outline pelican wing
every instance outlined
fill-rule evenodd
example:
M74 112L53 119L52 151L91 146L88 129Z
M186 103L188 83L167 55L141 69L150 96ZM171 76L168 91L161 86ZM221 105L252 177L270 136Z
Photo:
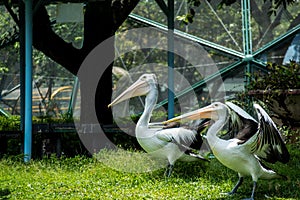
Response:
M192 124L182 124L179 122L172 122L165 125L162 130L157 132L156 134L158 138L164 141L176 141L177 144L184 145L189 147L193 149L199 150L203 144L203 140L202 136L204 132L206 132L208 127L210 123L210 120L204 119L206 120L198 120L196 121Z
M246 119L251 120L255 122L257 122L253 117L241 108L233 103L231 102L226 102L226 105L236 113L242 117Z
M223 139L227 140L229 139L236 138L240 140L239 144L243 144L244 143L256 133L257 126L258 122L250 115L248 113L238 106L231 102L226 102L226 104L230 109L228 125L227 130L228 128L228 132L220 137Z
M166 142L170 142L176 144L181 151L190 156L198 158L203 160L207 160L201 155L200 155L199 151L203 143L202 136L195 131L196 130L188 129L186 126L185 128L179 127L181 128L176 128L162 129L161 131L157 131L156 133L156 137L160 140Z
M256 133L250 141L252 141L252 152L258 156L260 158L266 161L272 163L276 163L274 162L279 161L283 163L287 163L289 160L290 156L288 151L283 140L279 131L276 127L276 126L270 117L266 112L260 105L256 104L254 104L254 108L255 108L258 116L259 124L257 133Z
M192 130L187 129L183 128L171 128L167 129L163 129L159 131L156 132L156 134L157 138L163 141L167 142L171 142L174 140L175 140L180 143L183 142L187 144L191 144L195 138L196 133Z

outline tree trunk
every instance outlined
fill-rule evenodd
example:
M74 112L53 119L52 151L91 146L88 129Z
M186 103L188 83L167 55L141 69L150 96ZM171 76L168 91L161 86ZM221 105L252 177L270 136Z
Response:
M85 59L95 47L113 36L115 32L126 19L131 11L132 11L140 0L101 0L86 2L84 17L84 41L81 49L74 48L71 44L66 42L56 34L52 29L47 10L43 7L39 7L34 14L33 21L33 44L35 48L41 51L47 56L64 67L76 76L79 71L81 66ZM112 88L112 70L114 54L114 40L108 40L112 42L105 48L105 56L103 58L109 57L112 61L108 66L101 65L101 60L97 63L93 63L93 69L87 69L93 71L88 73L96 72L101 66L101 70L106 69L102 75L97 85L91 87L97 87L96 94L91 94L87 83L91 80L80 80L82 84L81 91L81 109L80 122L83 125L79 135L86 148L92 153L100 149L105 145L111 142L98 131L93 129L93 126L88 126L91 124L96 124L100 123L101 126L113 123L111 110L106 107L111 102ZM90 112L96 112L97 117L90 117L94 114ZM35 4L39 0L35 0ZM86 68L81 68L85 70Z
M79 49L74 48L71 43L67 43L61 38L53 32L47 11L44 7L39 8L34 16L33 37L33 41L35 48L43 52L44 54L60 64L72 73L76 75L83 61L93 48L105 40L113 35L113 21L111 5L111 1L98 1L96 2L90 2L86 4L84 22L84 40L83 47ZM85 112L87 106L96 106L96 111L99 111L98 120L100 124L112 124L112 118L111 111L107 107L111 100L112 88L112 77L111 73L112 67L112 63L107 69L105 73L100 80L96 95L96 105L91 105L89 96L84 94L88 91L81 91L81 123L98 123L88 121L88 117L90 113ZM107 67L105 66L99 66L95 65L95 67ZM113 49L110 53L114 54Z
M47 10L43 7L38 8L34 15L33 22L33 44L35 48L43 52L47 56L64 67L72 73L76 75L82 63L88 54L99 44L112 36L118 28L125 20L130 13L138 3L140 0L103 0L99 1L91 1L86 3L84 22L84 42L81 49L74 48L71 43L66 42L56 34L52 29ZM112 74L111 74L113 63L109 66L94 66L97 67L105 67L106 70L99 82L95 99L96 105L89 104L91 98L86 93L86 91L81 91L81 123L97 123L95 122L88 122L89 110L87 107L94 106L96 107L97 117L100 124L112 124L112 117L111 110L106 107L111 102L112 86ZM113 47L113 43L111 49L110 54L114 54ZM37 0L33 3L39 2Z
M64 67L73 74L77 74L79 68L81 63L85 56L82 52L82 50L74 48L71 43L66 42L55 33L52 29L51 24L47 11L45 7L40 7L35 13L33 17L33 44L36 49L41 51L47 56Z
M103 2L99 1L100 2L91 2L87 4L84 19L84 41L82 50L86 53L88 53L98 45L102 42L109 38L114 34L113 29L113 21L111 5L111 1L107 1ZM102 66L101 63L95 63L95 68L100 67L104 67L106 70L102 76L100 80L98 85L95 99L89 99L92 98L88 95L88 91L82 91L81 96L81 123L98 123L96 122L90 122L89 117L90 113L84 112L91 109L86 107L95 106L97 113L98 120L101 125L108 124L112 124L112 117L111 110L106 107L111 102L112 88L112 67L113 63L109 66ZM110 56L114 57L114 45L115 44L111 43L112 48L105 53L113 54ZM90 101L95 102L95 105L89 103ZM84 93L87 92L87 95Z

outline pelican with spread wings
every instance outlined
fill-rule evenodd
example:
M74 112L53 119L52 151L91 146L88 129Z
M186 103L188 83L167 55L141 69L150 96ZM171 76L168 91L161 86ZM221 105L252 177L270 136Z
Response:
M194 120L202 118L207 118L212 120L213 122L207 132L207 141L214 155L222 164L238 173L239 179L235 186L229 194L234 194L242 183L245 176L251 176L253 181L253 187L251 197L250 199L254 199L254 195L257 184L259 178L264 179L285 178L274 171L266 167L261 161L262 160L271 163L279 161L286 164L289 160L290 156L281 135L273 121L263 108L258 104L254 104L254 107L257 113L258 121L241 108L238 106L230 102L223 103L215 102L208 106L182 115L166 121L166 123L174 122L184 120ZM220 132L226 128L228 129L226 135L220 135Z

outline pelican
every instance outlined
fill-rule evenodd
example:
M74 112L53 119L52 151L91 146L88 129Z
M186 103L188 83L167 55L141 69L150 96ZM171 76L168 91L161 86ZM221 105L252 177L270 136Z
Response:
M175 161L179 159L188 161L192 161L200 159L207 160L199 154L195 153L190 149L184 149L178 144L182 144L185 146L190 146L198 143L199 151L202 143L202 138L197 135L197 131L185 128L180 127L174 128L149 128L150 120L152 112L157 102L158 94L157 83L157 79L155 74L143 74L137 81L126 90L122 93L109 104L108 107L112 106L132 97L146 95L145 102L145 107L143 112L136 125L135 132L137 140L143 149L148 153L155 157L165 159L168 163L168 165L165 174L168 178L171 175Z
M257 104L253 104L259 120L257 121L245 111L236 105L230 102L223 103L215 102L208 106L182 115L166 121L166 123L174 122L182 120L193 120L203 118L211 119L213 122L207 132L207 141L214 155L222 164L238 173L239 179L237 183L231 191L227 194L231 195L234 194L242 183L245 176L251 176L253 181L253 186L251 196L249 199L254 199L254 195L257 184L259 178L263 179L284 178L284 176L278 174L274 171L264 166L261 160L271 163L279 161L283 163L287 163L290 157L289 153L284 143L280 133L272 120L263 108ZM225 128L231 129L225 136L218 134ZM227 136L227 138L221 138Z

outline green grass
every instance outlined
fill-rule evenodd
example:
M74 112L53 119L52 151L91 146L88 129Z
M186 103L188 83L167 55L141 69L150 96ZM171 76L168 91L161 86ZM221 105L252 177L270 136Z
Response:
M237 180L237 174L223 166L217 160L213 159L210 163L196 162L190 163L177 162L172 175L168 180L164 176L164 168L152 171L156 167L162 164L157 163L140 153L119 151L115 152L104 150L96 157L99 159L82 157L68 158L58 159L54 158L32 161L28 164L24 164L20 158L5 158L0 161L0 199L116 199L218 199L240 199L249 197L251 193L252 183L251 179L247 177L237 194L228 197L219 193L230 191ZM294 145L293 147L289 146L292 159L287 165L277 164L272 167L282 174L288 177L288 181L276 180L268 181L260 180L256 194L256 199L300 199L300 155L299 146ZM149 171L144 173L140 171Z

